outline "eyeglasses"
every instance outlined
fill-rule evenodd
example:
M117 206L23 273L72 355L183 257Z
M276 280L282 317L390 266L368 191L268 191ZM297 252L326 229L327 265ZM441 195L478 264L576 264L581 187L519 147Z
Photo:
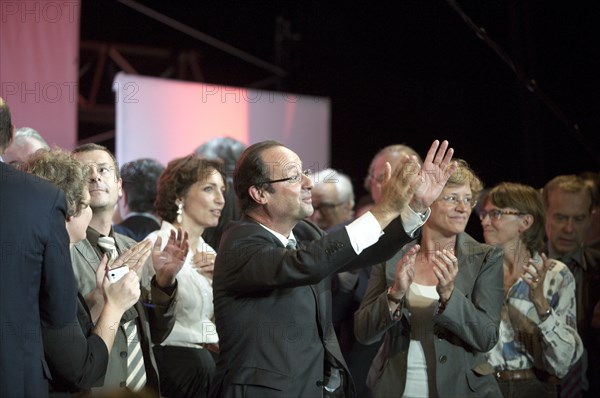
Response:
M100 165L92 163L88 163L90 164L87 164L88 170L89 173L93 168L99 176L104 177L108 177L112 176L115 169L114 167L110 167L105 165Z
M456 195L447 195L449 196L444 196L438 199L450 205L457 205L458 203L462 203L462 204L471 208L475 206L477 202L474 198L470 197L459 197Z
M506 211L495 209L488 211L481 210L479 214L479 217L482 222L488 215L490 219L496 221L501 219L503 215L514 215L519 216L527 214L525 213L524 213L516 211Z
M307 169L303 171L302 172L290 177L280 179L272 180L268 180L255 183L254 185L272 184L273 183L283 182L296 183L301 181L303 176L310 178L311 173L312 175L312 170L308 169Z

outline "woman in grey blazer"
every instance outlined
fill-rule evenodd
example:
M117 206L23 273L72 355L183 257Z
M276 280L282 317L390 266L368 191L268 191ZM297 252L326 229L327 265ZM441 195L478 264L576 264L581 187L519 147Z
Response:
M483 185L464 161L458 160L458 170L451 176L437 201L431 207L431 214L422 229L422 236L418 243L405 246L394 258L373 268L366 293L359 309L355 315L355 335L362 344L373 344L384 335L384 341L371 366L367 381L374 397L465 397L501 396L498 387L483 353L490 350L497 343L502 297L502 250L477 242L464 232L467 222Z

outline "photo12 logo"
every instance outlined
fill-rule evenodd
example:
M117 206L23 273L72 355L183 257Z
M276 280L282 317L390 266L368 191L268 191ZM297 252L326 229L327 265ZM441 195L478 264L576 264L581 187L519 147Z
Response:
M22 23L33 22L38 23L42 22L49 23L54 23L65 22L72 23L77 22L80 11L79 9L80 5L79 1L10 1L0 0L0 21L3 23L18 22Z
M0 85L0 95L8 101L16 102L19 101L23 103L39 103L43 102L50 103L57 103L63 101L68 101L68 103L76 103L78 99L78 82L2 82Z

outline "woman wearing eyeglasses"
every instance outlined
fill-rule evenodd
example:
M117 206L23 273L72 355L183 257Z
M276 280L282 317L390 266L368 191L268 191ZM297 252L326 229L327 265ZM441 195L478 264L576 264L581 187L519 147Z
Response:
M564 263L547 259L545 255L540 253L544 247L545 212L539 192L530 186L513 183L501 183L490 191L484 198L480 217L486 243L502 248L504 252L503 264L504 274L504 296L499 341L487 355L488 361L495 369L495 375L504 397L547 397L556 396L558 383L582 354L583 346L576 327L575 279Z
M371 366L367 382L375 397L470 397L501 396L484 354L496 345L502 295L502 253L499 249L477 242L464 231L483 184L463 160L458 160L458 168L448 181L439 198L431 205L429 218L422 228L422 235L417 245L408 245L393 258L373 268L361 306L355 315L355 335L362 344L373 344L385 334L384 341Z

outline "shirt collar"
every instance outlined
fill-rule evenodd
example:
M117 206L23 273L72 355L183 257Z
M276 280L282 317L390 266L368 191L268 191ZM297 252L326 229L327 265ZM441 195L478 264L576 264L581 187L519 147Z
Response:
M293 233L293 231L291 232L290 233L289 237L285 237L285 236L271 229L260 223L258 223L258 224L272 234L282 243L284 247L288 247L287 246L290 239L295 239L293 240L297 241Z
M86 237L90 244L95 247L98 247L98 238L105 235L102 234L93 228L88 226L87 230L86 231ZM115 238L114 237L113 230L111 226L111 230L107 236Z

